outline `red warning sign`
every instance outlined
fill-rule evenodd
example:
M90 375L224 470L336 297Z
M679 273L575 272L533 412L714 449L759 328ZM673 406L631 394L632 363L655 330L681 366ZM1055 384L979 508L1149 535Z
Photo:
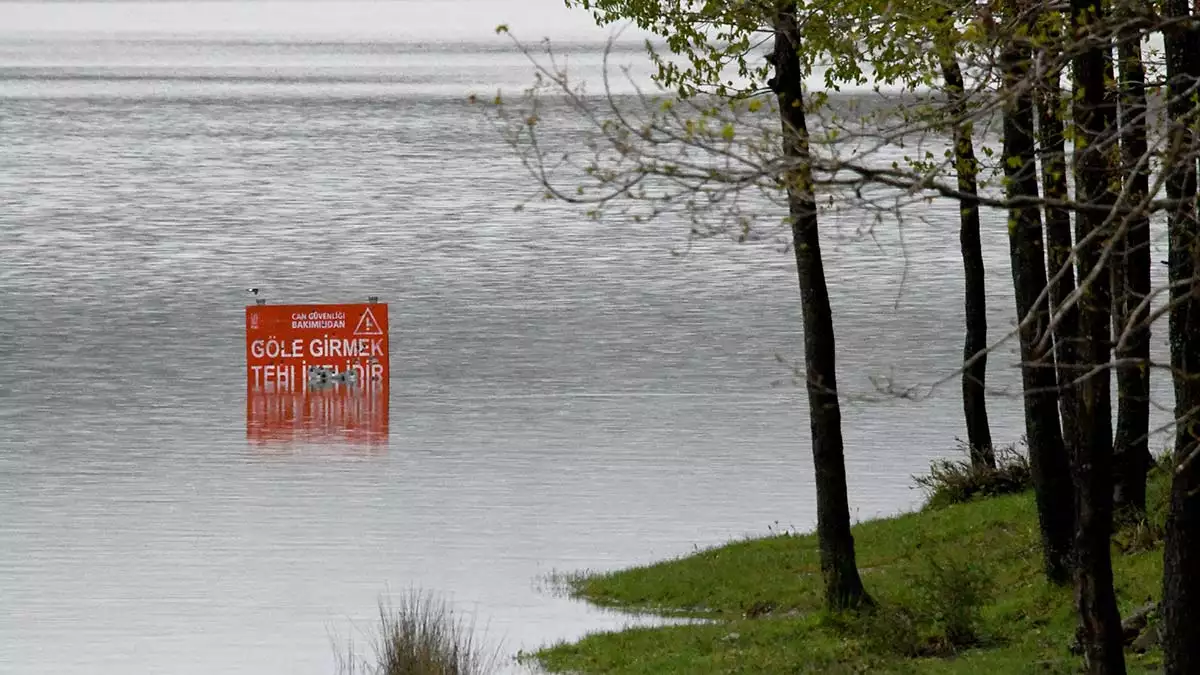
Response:
M381 303L362 304L282 305L253 305L245 307L247 383L249 389L268 391L308 391L313 369L322 369L333 377L322 378L322 383L345 384L363 388L374 384L386 386L389 374L388 305Z

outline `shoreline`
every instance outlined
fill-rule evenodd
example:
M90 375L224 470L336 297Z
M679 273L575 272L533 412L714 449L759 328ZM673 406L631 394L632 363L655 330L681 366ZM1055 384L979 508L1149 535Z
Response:
M546 646L521 658L547 672L644 674L816 672L829 673L1076 673L1082 662L1070 649L1076 625L1072 588L1051 586L1043 577L1033 492L1027 491L863 521L853 527L860 572L878 607L870 613L833 613L824 609L815 534L784 534L736 541L662 562L610 572L565 574L559 577L569 595L597 606L673 619L702 619L682 624L593 633L579 640ZM1114 536L1114 577L1121 614L1128 617L1161 595L1162 541L1156 534L1165 514L1168 480L1155 468L1149 486L1149 523L1122 528ZM1130 673L1160 672L1161 650L1145 641L1126 647Z

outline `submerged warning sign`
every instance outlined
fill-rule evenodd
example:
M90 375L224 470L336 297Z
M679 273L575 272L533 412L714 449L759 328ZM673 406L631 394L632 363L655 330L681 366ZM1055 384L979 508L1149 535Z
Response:
M389 372L388 353L388 306L381 303L361 304L293 305L254 305L246 307L246 346L247 384L250 389L274 391L303 391L308 389L312 368L335 374L330 380L369 389L381 385L386 387Z

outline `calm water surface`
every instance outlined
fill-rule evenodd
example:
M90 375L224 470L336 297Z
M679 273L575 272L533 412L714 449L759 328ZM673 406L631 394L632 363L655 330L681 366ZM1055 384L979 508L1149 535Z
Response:
M611 569L683 553L776 526L810 529L815 518L806 403L776 355L798 360L802 343L793 262L772 243L703 242L684 255L686 223L592 223L571 208L549 205L513 211L533 188L490 124L462 99L471 87L526 84L530 74L521 57L459 43L287 44L192 38L149 41L8 37L0 42L0 598L0 673L330 673L333 640L369 632L380 595L416 586L444 593L510 652L625 624L629 620L547 593L538 579L554 570ZM876 227L874 238L861 236L865 215L826 213L827 252L839 344L852 512L862 519L911 507L921 499L909 480L964 433L955 382L920 403L880 396L869 378L889 376L906 385L942 377L960 356L961 281L955 208L935 207L928 222ZM271 302L360 301L373 294L390 304L392 380L386 442L368 445L315 436L261 443L248 438L242 338L246 286L259 286ZM992 425L998 441L1016 441L1022 430L1012 347L992 358ZM1006 330L1012 314L1004 223L991 215L986 234L993 334ZM595 46L578 63L600 63Z

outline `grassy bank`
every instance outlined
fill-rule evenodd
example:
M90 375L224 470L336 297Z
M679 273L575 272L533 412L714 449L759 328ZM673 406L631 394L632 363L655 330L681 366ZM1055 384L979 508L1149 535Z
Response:
M1068 650L1076 625L1071 589L1051 586L1042 577L1035 508L1030 492L984 499L860 524L854 528L859 566L879 609L863 614L834 614L824 611L816 541L814 535L787 535L737 542L675 560L619 572L573 578L569 583L573 594L599 605L710 619L701 623L591 635L577 643L552 646L534 655L546 669L557 672L662 674L679 673L1078 673L1080 659ZM1150 484L1151 524L1126 528L1113 539L1116 591L1123 616L1160 594L1162 560L1155 522L1162 518L1167 480L1156 470ZM1130 672L1156 672L1160 656L1156 647L1143 654L1127 651Z

